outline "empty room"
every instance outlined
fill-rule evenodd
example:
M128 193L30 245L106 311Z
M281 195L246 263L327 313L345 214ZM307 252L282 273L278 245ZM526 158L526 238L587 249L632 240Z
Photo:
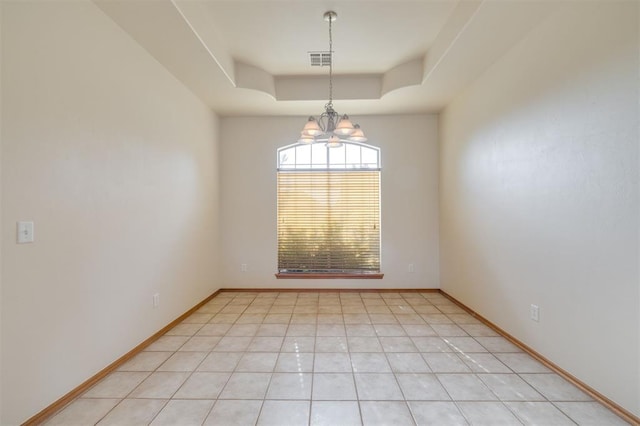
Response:
M0 0L0 425L327 425L640 425L640 3L634 0L331 0Z

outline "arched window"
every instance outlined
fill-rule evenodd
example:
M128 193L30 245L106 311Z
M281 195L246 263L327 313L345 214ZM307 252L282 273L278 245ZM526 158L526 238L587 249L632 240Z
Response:
M355 142L344 142L342 146L329 148L322 144L305 144L299 143L279 148L277 154L277 199L278 267L279 274L334 274L367 275L380 273L380 151L377 147Z

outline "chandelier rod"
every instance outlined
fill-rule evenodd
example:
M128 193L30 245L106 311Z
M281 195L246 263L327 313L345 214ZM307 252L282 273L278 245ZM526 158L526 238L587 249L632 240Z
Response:
M329 19L329 53L330 57L329 70L329 101L328 106L332 108L332 96L333 92L332 79L333 57L332 42L332 22L334 19L334 13L329 11L328 21Z

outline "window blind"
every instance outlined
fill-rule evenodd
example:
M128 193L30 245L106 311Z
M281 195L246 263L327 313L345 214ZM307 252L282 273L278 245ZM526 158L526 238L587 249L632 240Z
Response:
M278 195L277 215L278 219L278 272L375 273L380 272L380 172L359 170L349 171L301 171L279 171L277 175Z

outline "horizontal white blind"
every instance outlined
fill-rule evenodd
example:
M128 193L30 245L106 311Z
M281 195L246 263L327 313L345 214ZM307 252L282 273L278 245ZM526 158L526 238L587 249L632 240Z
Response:
M380 171L280 171L277 178L278 190L278 272L350 272L363 273L380 271Z

